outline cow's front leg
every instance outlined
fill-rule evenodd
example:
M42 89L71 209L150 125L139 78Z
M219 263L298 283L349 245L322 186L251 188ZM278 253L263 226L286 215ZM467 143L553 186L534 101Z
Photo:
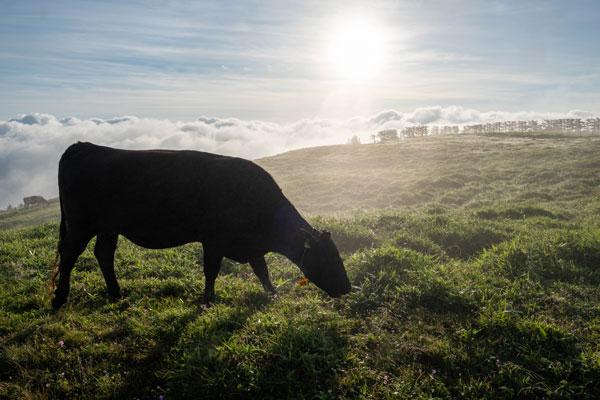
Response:
M258 257L258 258L251 260L250 264L253 270L260 280L262 285L265 290L270 292L273 294L277 294L277 293L272 284L270 280L267 265L264 257Z
M207 305L215 300L215 296L214 287L216 278L218 275L223 257L220 253L205 247L204 248L204 264L205 284L204 301Z
M118 234L98 234L94 251L94 253L98 261L106 283L109 295L113 300L122 297L121 291L116 278L114 270L114 257L118 239Z

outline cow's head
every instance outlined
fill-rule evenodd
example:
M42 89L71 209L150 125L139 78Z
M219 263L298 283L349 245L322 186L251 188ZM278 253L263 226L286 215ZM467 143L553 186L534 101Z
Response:
M300 263L300 267L306 277L316 285L327 293L332 297L338 297L351 291L351 286L338 251L328 231L319 231L309 232L305 230L301 230L305 238L304 247L302 258Z

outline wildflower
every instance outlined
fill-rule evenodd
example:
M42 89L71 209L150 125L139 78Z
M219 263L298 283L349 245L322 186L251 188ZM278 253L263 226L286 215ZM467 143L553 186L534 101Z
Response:
M388 378L390 378L386 375L384 375L383 380L384 385L387 385L388 383Z
M434 368L432 371L432 374L436 374L437 372L436 368L435 370Z
M63 340L61 340L57 343L59 344L61 348L65 346L65 344Z
M298 286L300 287L309 285L308 284L308 279L305 278L303 279L298 280Z

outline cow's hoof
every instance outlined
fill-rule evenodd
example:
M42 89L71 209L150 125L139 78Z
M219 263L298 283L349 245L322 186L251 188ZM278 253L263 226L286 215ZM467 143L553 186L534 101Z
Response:
M57 296L52 299L51 304L53 310L55 311L59 310L66 302L68 300L65 298L57 297Z
M119 289L118 291L114 292L113 293L109 292L109 299L112 301L116 301L120 300L123 296L121 290Z
M206 306L210 306L214 303L215 297L214 293L210 293L212 294L205 294L204 297L204 303Z

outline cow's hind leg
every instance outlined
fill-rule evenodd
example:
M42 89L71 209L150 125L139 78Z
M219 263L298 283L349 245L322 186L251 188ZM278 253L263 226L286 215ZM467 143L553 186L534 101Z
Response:
M265 290L270 292L273 294L277 293L272 284L270 280L267 265L264 257L260 257L250 261L250 264L253 270L260 280L262 285Z
M218 275L220 269L223 256L217 252L215 252L209 248L207 249L204 245L204 264L205 284L204 301L206 305L214 301L215 295L214 289L215 281Z
M121 291L116 278L114 270L114 256L117 245L118 238L118 234L112 234L102 233L97 235L96 244L94 250L94 254L98 261L106 283L109 295L113 299L121 298Z
M78 257L85 249L92 236L88 235L77 234L69 231L60 241L58 250L60 255L59 274L59 282L57 288L54 293L55 297L52 301L52 307L56 309L60 308L67 300L70 289L70 278L72 269Z

